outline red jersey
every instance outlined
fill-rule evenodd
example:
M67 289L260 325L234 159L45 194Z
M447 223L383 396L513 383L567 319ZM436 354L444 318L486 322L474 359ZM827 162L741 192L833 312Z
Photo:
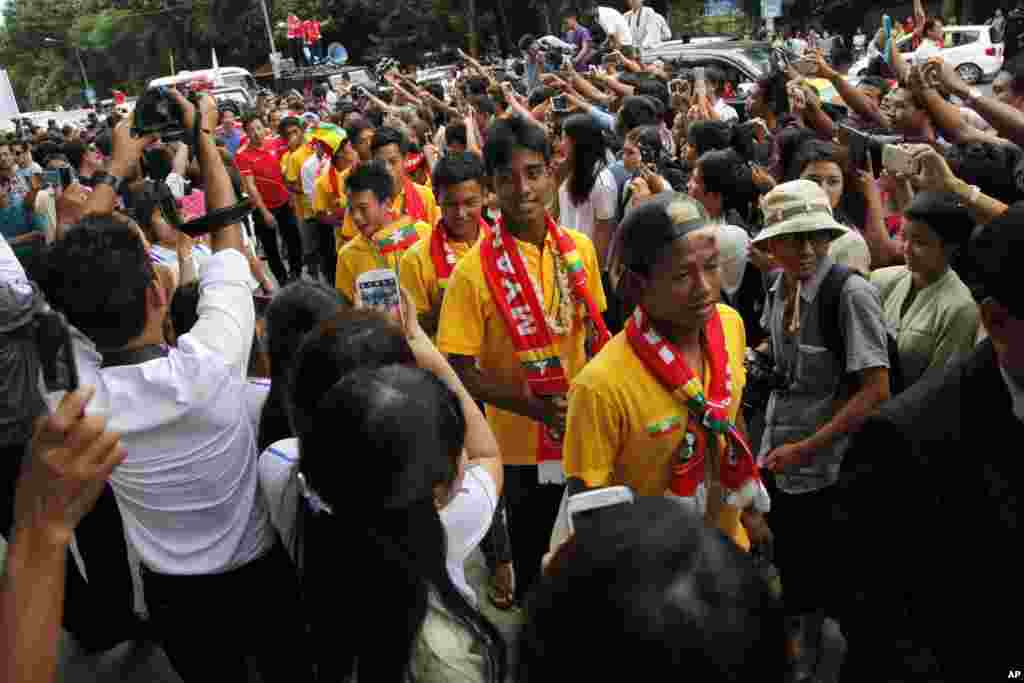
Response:
M264 203L268 209L275 209L287 203L290 197L281 169L280 158L277 152L277 146L269 140L264 140L263 146L255 148L250 145L240 149L235 158L235 163L241 175L253 177L257 188Z
M309 25L309 36L306 38L311 42L315 42L321 39L321 23L317 20L310 20Z
M287 36L289 39L302 38L302 22L296 15L292 14L287 17Z
M314 41L313 34L313 20L306 20L302 22L302 33L306 43L311 45Z

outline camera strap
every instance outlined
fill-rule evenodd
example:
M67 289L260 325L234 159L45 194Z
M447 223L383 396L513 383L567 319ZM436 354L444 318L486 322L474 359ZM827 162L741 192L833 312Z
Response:
M163 344L150 344L135 348L106 351L102 352L102 361L101 368L136 365L167 356L170 348Z

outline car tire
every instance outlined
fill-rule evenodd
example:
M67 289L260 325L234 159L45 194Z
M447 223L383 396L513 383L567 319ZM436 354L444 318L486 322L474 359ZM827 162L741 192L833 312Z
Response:
M967 84L972 85L981 81L984 75L982 69L976 65L969 63L964 63L956 67L956 72Z

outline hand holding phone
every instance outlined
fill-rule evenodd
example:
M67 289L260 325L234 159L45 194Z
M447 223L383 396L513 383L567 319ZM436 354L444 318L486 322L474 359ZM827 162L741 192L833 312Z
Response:
M592 490L570 496L567 505L569 528L570 534L575 533L578 528L595 523L600 515L597 511L603 509L634 502L634 494L627 486L612 486Z
M886 171L892 175L901 176L913 176L918 174L920 170L920 162L910 152L898 145L887 144L882 147L882 162Z
M707 97L707 87L705 77L705 67L699 66L694 69L695 79L694 89L695 93L698 97Z
M392 269L377 269L362 273L357 277L355 283L357 308L367 308L377 310L387 315L400 324L403 323L402 303L398 275Z

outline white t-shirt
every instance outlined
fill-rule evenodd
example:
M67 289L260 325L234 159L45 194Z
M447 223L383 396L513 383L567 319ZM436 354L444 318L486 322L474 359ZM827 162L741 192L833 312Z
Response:
M718 115L720 121L725 122L733 121L738 119L738 114L735 108L728 104L721 98L719 98L712 107L713 111Z
M447 541L447 568L453 583L473 606L477 604L476 595L465 576L465 563L471 553L479 546L491 525L497 507L498 499L496 484L488 471L479 465L471 465L466 468L462 485L447 506L440 511L440 517L446 531Z
M664 19L659 13L650 7L642 6L639 11L631 10L623 15L627 22L634 40L634 44L644 48L654 47L666 40L671 39L671 31Z
M328 162L327 158L323 159L314 154L309 157L304 163L301 169L301 178L303 189L303 193L308 197L313 197L315 193L315 184L325 166Z
M246 375L255 327L255 312L248 284L249 265L244 255L231 248L209 256L200 270L199 320L165 356L135 365L101 368L102 356L82 333L72 331L81 385L93 385L97 391L86 412L107 417L109 429L119 432L128 457L110 476L129 541L145 566L159 574L188 575L222 573L244 565L266 553L277 540L262 497L257 494L258 478L255 433L248 396L250 388Z
M568 179L559 187L559 222L562 226L577 230L593 238L595 220L610 220L615 216L618 188L615 178L608 168L604 168L599 173L587 200L578 206L573 204L569 194Z
M919 64L934 56L938 56L941 52L940 46L933 40L928 38L924 38L914 53L914 61Z
M625 46L633 46L633 37L628 24L623 14L610 7L600 6L595 9L597 9L597 19L603 30L610 36L615 36L620 45Z
M479 545L490 526L497 507L497 495L496 484L485 468L471 464L466 470L462 485L447 506L439 512L447 537L447 567L453 583L474 606L477 602L476 595L465 576L464 566L467 558ZM299 443L297 437L276 441L259 456L259 475L260 487L273 524L279 532L285 546L294 559L296 521L300 494L297 476L299 471Z

